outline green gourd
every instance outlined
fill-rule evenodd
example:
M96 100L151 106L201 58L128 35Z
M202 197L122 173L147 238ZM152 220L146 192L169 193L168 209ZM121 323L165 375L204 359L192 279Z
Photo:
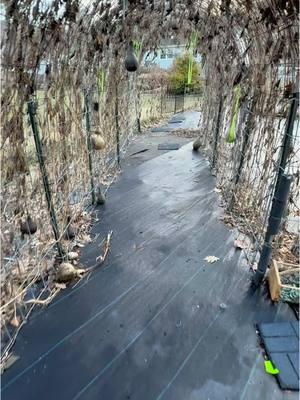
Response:
M228 134L226 139L227 143L234 143L235 139L235 137L236 125L239 111L240 101L240 97L241 93L239 84L234 89L233 109L233 112L229 129Z

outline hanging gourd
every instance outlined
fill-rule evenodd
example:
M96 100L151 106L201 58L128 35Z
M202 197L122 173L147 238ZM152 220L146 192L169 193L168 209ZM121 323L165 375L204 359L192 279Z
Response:
M133 42L131 41L128 46L127 53L125 60L125 67L127 71L131 72L135 72L138 68L138 62L134 52Z
M101 186L97 186L96 191L96 203L97 205L101 205L105 204L105 196L100 187Z
M190 52L189 57L188 69L187 80L187 84L189 87L192 83L193 69L193 54L191 53Z
M100 150L104 149L105 145L105 141L101 135L99 134L92 134L91 136L91 140L94 150Z
M234 143L235 139L236 124L237 122L239 112L240 100L240 94L241 96L240 89L240 85L236 85L234 89L233 104L231 121L226 139L227 143Z
M36 222L32 219L30 215L28 215L26 221L24 221L20 222L20 228L22 236L23 239L24 237L24 235L33 235L37 230L37 226Z
M69 216L67 216L67 220L66 229L64 235L64 239L69 240L70 240L74 239L77 233L77 229L71 224L71 217Z
M175 19L174 16L171 20L171 29L175 31L177 31L179 28L179 23L178 19Z

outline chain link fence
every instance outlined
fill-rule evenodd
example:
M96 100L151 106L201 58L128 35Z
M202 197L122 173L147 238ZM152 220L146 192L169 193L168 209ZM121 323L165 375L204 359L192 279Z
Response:
M170 94L167 89L167 87L149 91L145 91L140 94L140 105L141 113L140 118L142 124L149 124L154 123L165 117L174 113L182 112L193 109L194 110L200 110L201 104L202 94L184 94L180 95Z

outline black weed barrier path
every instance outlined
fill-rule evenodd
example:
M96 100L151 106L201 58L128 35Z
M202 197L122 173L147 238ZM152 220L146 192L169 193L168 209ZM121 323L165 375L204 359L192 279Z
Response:
M88 267L94 264L99 252L99 244L109 230L114 230L111 251L104 265L73 289L67 291L44 311L33 316L18 337L13 353L21 357L2 377L2 400L45 400L94 399L117 400L121 399L216 400L271 400L282 399L283 395L274 378L265 374L262 357L255 330L255 323L290 320L294 317L286 305L273 306L263 288L254 293L249 289L251 274L242 262L242 255L233 247L234 235L219 221L218 195L214 191L215 183L206 161L198 154L193 152L190 142L176 151L168 152L135 166L126 165L118 181L108 193L106 204L99 211L99 221L93 228L93 234L99 234L97 241L84 248L81 262ZM203 259L211 254L220 260L212 264L206 263ZM297 399L296 393L285 393L284 398ZM146 151L138 157L148 156Z

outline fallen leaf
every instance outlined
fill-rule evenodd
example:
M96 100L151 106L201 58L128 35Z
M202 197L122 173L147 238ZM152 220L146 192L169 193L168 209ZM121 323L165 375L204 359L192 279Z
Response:
M76 252L69 252L67 255L68 259L70 260L74 260L78 258L79 256L80 255Z
M84 234L82 237L82 239L85 243L90 242L92 241L91 237L88 235Z
M137 251L143 249L145 248L141 245L139 246L135 244L134 245L133 247L134 251Z
M237 249L242 249L240 250L247 249L248 247L248 245L246 243L239 240L235 240L234 245Z
M67 285L66 287L66 284L62 283L55 282L57 283L54 284L55 288L62 289L66 289Z
M204 261L207 261L209 263L214 263L218 261L219 259L218 257L214 256L208 256L204 258Z
M104 242L104 251L103 255L101 255L96 258L96 262L98 262L103 263L105 260L110 249L110 245L111 239L113 232L114 231L110 231L107 236Z

